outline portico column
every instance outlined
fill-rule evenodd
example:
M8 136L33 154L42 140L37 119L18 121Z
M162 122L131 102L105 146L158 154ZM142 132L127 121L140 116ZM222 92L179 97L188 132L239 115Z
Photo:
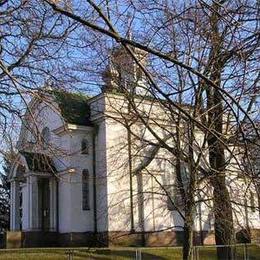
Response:
M28 201L29 205L28 204L29 216L29 229L32 230L38 230L39 228L38 206L38 180L36 176L35 176L32 175L27 177L27 181L29 197Z
M56 231L57 221L56 219L57 215L57 211L56 213L57 207L57 203L56 194L57 196L56 189L56 178L53 177L49 179L49 183L50 197L50 231Z
M13 232L14 231L20 230L20 213L19 209L20 205L19 190L19 182L15 180L12 180L11 183L11 215L10 228Z

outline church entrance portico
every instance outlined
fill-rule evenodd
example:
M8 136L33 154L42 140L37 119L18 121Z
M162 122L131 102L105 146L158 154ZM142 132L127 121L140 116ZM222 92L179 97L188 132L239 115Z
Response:
M57 180L54 173L49 171L54 169L47 165L52 165L49 157L44 156L46 163L40 164L40 160L43 155L32 153L28 153L23 156L19 156L12 170L12 175L10 179L11 193L11 214L10 231L45 231L43 232L51 231L57 231L57 196L56 192L57 186Z
M29 214L28 213L29 219L29 226L23 225L23 230L34 231L56 231L56 207L57 203L56 198L56 179L49 174L43 173L45 174L34 174L28 178L29 198L28 204ZM28 221L24 221L25 224Z
M10 229L13 231L56 231L56 226L57 222L56 217L56 207L57 203L56 198L56 181L55 177L47 176L46 172L44 175L38 174L32 174L26 177L26 182L22 183L14 179L11 183L11 189L13 196L11 200L11 208L12 214L11 225Z

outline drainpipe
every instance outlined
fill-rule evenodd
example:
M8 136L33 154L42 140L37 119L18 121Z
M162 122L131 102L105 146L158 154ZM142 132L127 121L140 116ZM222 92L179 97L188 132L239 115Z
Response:
M200 240L200 244L203 245L204 243L203 233L202 222L202 209L201 202L202 198L201 198L200 194L198 195L199 203L198 207L199 213L199 224Z
M134 225L134 220L133 203L133 187L132 182L133 184L132 175L132 160L131 143L131 136L130 129L127 128L127 132L128 146L128 154L129 170L129 174L130 180L129 178L130 186L130 208L131 226L131 231L129 232L133 233L135 232Z
M146 241L145 240L145 228L144 211L144 203L143 186L143 179L142 174L143 173L139 172L137 178L138 184L137 182L138 188L138 202L139 220L139 224L141 231L141 245L144 246L145 246Z
M97 210L96 193L96 146L95 142L97 134L98 128L98 126L95 126L94 129L93 135L92 135L93 159L93 198L94 218L94 233L97 233Z

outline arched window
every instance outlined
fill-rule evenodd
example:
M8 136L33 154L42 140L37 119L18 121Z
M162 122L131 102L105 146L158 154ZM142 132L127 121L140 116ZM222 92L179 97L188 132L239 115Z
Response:
M175 171L170 171L170 173L166 173L166 183L165 188L168 194L167 195L167 206L168 210L173 211L171 210L176 210L176 206L179 209L183 210L184 208L184 202L182 196L182 192L186 192L190 181L190 177L188 164L184 162L180 162L179 168L180 167L181 186L177 179Z
M255 212L255 197L253 192L251 190L250 193L250 202L251 206L250 204L252 212Z
M84 169L82 172L82 210L90 210L90 202L89 193L90 195L89 186L89 174L88 170Z
M143 72L141 68L138 66L136 69L136 77L138 81L141 80L142 80L143 76Z
M84 154L89 154L89 144L87 139L85 138L84 138L81 143L81 153Z
M41 136L43 145L43 149L47 149L49 145L50 141L50 131L48 127L45 127L42 131Z

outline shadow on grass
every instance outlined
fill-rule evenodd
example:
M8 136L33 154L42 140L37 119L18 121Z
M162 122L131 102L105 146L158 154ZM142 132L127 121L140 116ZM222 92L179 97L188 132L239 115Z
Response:
M234 248L234 259L237 260L242 260L246 259L255 260L259 260L260 258L260 247L256 245L247 245L246 247L242 245L238 245L238 246ZM217 249L215 248L206 247L204 248L200 248L197 252L198 259L203 260L218 260L217 255ZM227 260L225 259L219 259L222 260Z
M124 248L112 249L106 248L102 249L80 248L79 249L73 248L68 248L52 249L50 248L42 249L36 248L38 249L30 249L8 250L0 250L0 260L35 260L67 260L70 253L74 260L81 260L85 259L90 260L128 260L136 258L136 251L141 252L141 259L144 260L177 260L182 259L182 252L180 248ZM246 247L242 245L238 245L235 249L236 253L236 260L244 259L245 249L250 260L256 260L260 259L260 247L256 245L249 245ZM217 260L216 248L212 247L204 247L198 249L197 253L198 259L203 260Z
M73 259L77 260L86 259L90 260L92 259L99 260L103 259L104 260L128 260L136 258L136 251L141 252L142 260L156 260L177 259L181 259L177 253L176 255L176 250L172 251L173 250L157 249L109 249L66 249L66 248L58 250L56 249L41 249L30 249L12 250L0 251L0 260L19 260L30 260L34 259L39 260L57 260L68 259L70 255Z
M121 259L135 259L136 255L136 251L134 250L113 250L106 249L102 250L98 250L91 253L88 251L74 251L73 256L76 257L85 257L87 256L91 259L100 259L104 260ZM167 259L167 258L160 256L155 255L151 253L143 252L140 254L142 255L142 259L149 260L163 260Z

